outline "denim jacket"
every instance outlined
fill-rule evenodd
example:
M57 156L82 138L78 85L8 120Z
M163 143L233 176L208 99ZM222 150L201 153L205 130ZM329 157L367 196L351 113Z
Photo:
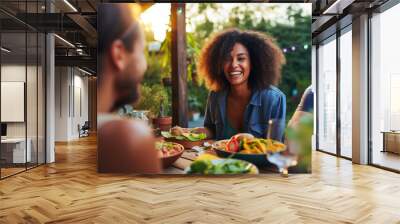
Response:
M273 129L271 132L271 138L281 141L283 140L285 126L286 108L286 96L277 88L273 86L265 89L253 91L249 104L246 107L244 115L244 132L250 133L256 137L265 138L267 135L268 125L269 119L274 119ZM224 90L217 92L213 91L209 93L205 115L204 126L213 131L215 139L219 140L224 138L223 135L223 128L226 120L226 106L228 90Z

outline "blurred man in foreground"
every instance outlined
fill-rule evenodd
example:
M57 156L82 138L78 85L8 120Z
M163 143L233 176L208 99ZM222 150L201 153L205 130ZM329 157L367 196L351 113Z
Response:
M98 31L99 35L98 52L98 104L98 172L105 172L136 173L159 173L161 165L155 147L154 138L150 128L144 123L134 120L123 119L110 113L126 104L131 104L137 101L140 95L139 92L140 83L146 70L147 65L144 53L145 47L144 33L140 25L138 18L140 10L139 6L135 4L101 4L98 9Z

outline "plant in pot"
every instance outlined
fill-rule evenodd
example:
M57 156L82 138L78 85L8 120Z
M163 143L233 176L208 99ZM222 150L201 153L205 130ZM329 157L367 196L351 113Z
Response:
M169 131L172 125L172 118L171 116L167 116L165 107L164 106L164 100L166 99L162 99L162 100L159 105L160 105L160 107L159 112L157 117L153 118L153 124L154 128L159 128L161 132L162 131Z
M169 130L172 124L172 117L169 115L170 113L171 102L170 104L168 93L166 88L160 84L154 84L152 85L143 85L141 88L141 97L138 103L135 107L136 109L147 110L149 111L149 116L152 120L153 128L156 129L158 128L162 130Z

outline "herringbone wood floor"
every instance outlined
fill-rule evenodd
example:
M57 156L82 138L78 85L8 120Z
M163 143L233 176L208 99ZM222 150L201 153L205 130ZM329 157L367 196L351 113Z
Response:
M206 177L150 177L126 175L105 175L96 173L96 139L92 137L67 144L58 144L56 152L57 163L40 167L7 179L0 181L0 223L175 223L347 223L400 223L400 175L368 166L353 165L350 161L336 158L332 156L317 152L313 154L313 173L309 175L293 175L288 178L273 174L256 177Z

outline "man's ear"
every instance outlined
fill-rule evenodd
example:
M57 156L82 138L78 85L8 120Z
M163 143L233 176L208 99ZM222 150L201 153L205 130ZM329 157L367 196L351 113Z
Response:
M110 56L111 62L115 67L118 71L122 71L124 69L125 65L125 49L124 45L121 40L117 40L113 42L110 48Z

